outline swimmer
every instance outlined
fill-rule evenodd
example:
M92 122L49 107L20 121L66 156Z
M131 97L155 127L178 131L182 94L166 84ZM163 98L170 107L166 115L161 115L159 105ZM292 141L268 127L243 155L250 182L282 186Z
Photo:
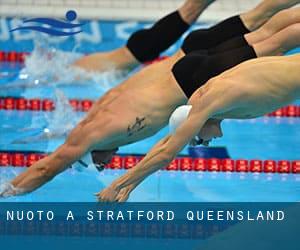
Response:
M112 202L117 201L126 201L129 197L130 193L146 178L150 175L169 164L183 148L187 144L197 135L205 141L209 141L215 137L221 137L222 133L220 124L223 119L250 119L262 116L294 101L300 99L300 78L299 74L300 60L300 55L293 56L279 57L268 57L250 60L239 65L208 81L204 86L199 88L191 97L188 103L193 108L185 110L187 118L180 124L173 135L169 135L158 143L137 166L131 169L125 174L112 183L108 188L97 194L99 200Z
M208 49L207 54L211 54L220 53L232 49L249 45L253 45L268 38L283 29L293 24L300 22L300 7L296 8L292 8L280 11L274 15L261 27L254 31L241 36L239 32L243 33L243 28L239 31L237 36L222 43L213 48ZM267 17L259 18L261 12L266 11L270 17L276 10L292 5L298 1L290 2L286 1L284 6L281 2L281 5L277 8L270 9L270 2L264 0L262 3L252 10L240 15L240 20L248 20L242 22L249 27L257 27L267 19ZM63 131L58 130L52 131L45 131L36 136L28 137L20 139L14 141L14 143L20 143L33 142L47 140L54 138L64 137L71 130ZM204 50L209 44L201 44L198 42L201 38L196 38L202 34L204 38L204 32L207 33L207 30L198 30L191 33L186 40L198 41L196 42L196 48L189 44L190 49L198 49ZM187 16L186 3L182 9L179 9L179 13L182 12L183 16ZM227 27L217 28L215 27L211 28L217 30L224 29ZM229 34L223 33L224 35L229 37ZM187 47L185 53L190 51ZM227 22L228 20L223 22L223 26ZM248 17L256 17L252 19ZM226 40L226 37L221 38ZM196 15L190 15L194 17Z
M244 61L257 57L278 55L291 49L300 43L299 24L280 31L264 41L226 52L209 56L193 51L186 55L182 49L169 59L147 67L131 77L123 83L110 91L95 103L85 118L72 130L64 144L47 157L43 158L14 179L11 183L16 189L24 191L17 194L28 193L38 188L66 169L75 162L81 159L85 154L96 150L105 152L102 156L97 158L98 164L102 158L107 161L118 147L141 140L154 134L166 125L171 114L178 107L185 104L193 93L210 79ZM188 45L184 42L183 47L188 49ZM189 36L188 41L192 42Z
M180 38L198 18L203 11L216 0L186 0L180 8L157 21L151 28L139 30L131 35L128 40L126 45L120 48L107 52L100 52L91 54L83 57L76 61L73 65L87 71L101 72L113 69L124 71L129 71L143 63L156 59L162 52L166 50ZM288 5L292 4L291 0L291 3L287 3Z
M183 33L187 31L205 9L212 4L216 0L186 0L182 6L176 11L166 16L158 21L149 29L139 30L131 35L126 45L110 52L100 52L85 56L76 61L73 65L87 71L101 72L113 69L124 71L128 71L145 62L156 59L164 51L178 40ZM199 42L198 48L205 49L214 47L223 42L236 36L239 36L257 29L267 22L271 17L280 11L291 7L299 3L299 0L264 0L253 9L240 15L239 18L235 17L226 20L218 26L203 30L197 33ZM258 42L257 40L252 40L248 39L253 43ZM273 34L280 30L277 29ZM273 23L272 28L275 28Z

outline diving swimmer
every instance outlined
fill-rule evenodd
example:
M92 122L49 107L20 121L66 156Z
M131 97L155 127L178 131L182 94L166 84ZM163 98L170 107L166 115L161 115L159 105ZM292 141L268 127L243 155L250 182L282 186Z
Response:
M300 55L280 57L267 57L250 60L239 65L210 80L203 86L198 89L191 97L188 103L192 108L185 109L184 113L187 118L182 120L178 126L174 134L166 137L157 144L146 156L143 160L125 174L116 180L107 188L97 194L99 201L110 202L117 201L122 202L127 200L131 192L146 178L153 173L168 165L183 148L188 143L196 136L208 141L215 137L221 137L222 133L220 125L221 121L225 119L250 119L262 116L294 101L300 99L300 78L298 71L300 64Z

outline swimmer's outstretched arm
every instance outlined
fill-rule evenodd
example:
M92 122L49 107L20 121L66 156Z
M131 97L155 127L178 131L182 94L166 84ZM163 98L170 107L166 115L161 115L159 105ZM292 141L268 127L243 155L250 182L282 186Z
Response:
M107 201L111 202L115 201L120 191L130 185L134 185L135 187L150 175L162 168L167 166L183 148L191 140L195 137L210 115L204 111L200 114L195 114L192 110L190 115L186 121L180 126L174 135L170 135L166 137L162 140L147 154L145 158L134 167L121 177L115 181L107 188L98 194L98 200L106 202Z
M94 116L97 109L97 105L94 105L85 119L83 120L72 130L64 144L59 147L55 152L37 162L10 182L10 189L0 192L0 197L5 197L9 196L20 195L31 192L45 184L55 177L57 175L65 170L78 160L87 152L93 148L100 141L106 141L111 135L115 129L114 125L110 124L110 116L108 119L102 118L103 122L107 124L99 130L99 126L102 126L96 121L99 119L93 119ZM98 103L105 102L105 100L103 100Z
M67 169L71 164L77 160L77 156L85 154L85 150L84 146L77 146L71 147L64 144L59 148L55 152L49 156L44 158L33 165L14 179L9 183L7 188L0 193L0 197L6 197L18 195L22 195L33 191L45 184L55 177L57 175Z
M129 192L150 175L162 168L167 166L185 146L187 144L197 135L205 123L219 108L221 106L219 101L211 96L205 99L201 100L201 107L193 107L187 119L176 131L175 135L169 135L159 142L145 157L142 161L137 164L137 166L131 169L125 174L112 183L108 188L97 194L99 201L107 201L111 202L116 201L121 201L117 198L123 199L119 194L123 188L129 187Z

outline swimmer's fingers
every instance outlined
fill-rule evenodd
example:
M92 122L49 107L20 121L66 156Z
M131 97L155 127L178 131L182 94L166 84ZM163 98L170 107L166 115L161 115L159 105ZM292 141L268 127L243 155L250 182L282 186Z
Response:
M0 198L6 198L18 195L14 192L6 191L4 191L0 193Z
M120 202L126 202L128 200L131 190L130 188L123 188L119 193L116 198L117 201Z
M116 200L116 198L119 192L113 188L109 187L106 188L96 195L99 202L115 202Z
M17 193L13 188L12 190L11 185L7 185L3 188L4 189L0 191L0 198L5 198L17 195Z
M3 188L1 188L0 192L0 196L1 198L5 197L5 192L7 191Z
M106 198L104 193L103 195L102 193L104 190L100 192L96 194L96 195L98 202L106 202Z

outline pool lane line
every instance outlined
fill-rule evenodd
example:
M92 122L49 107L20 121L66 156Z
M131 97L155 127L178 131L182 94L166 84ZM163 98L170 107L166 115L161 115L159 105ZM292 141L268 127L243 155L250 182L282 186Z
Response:
M0 97L0 110L6 110L27 111L43 111L47 112L55 110L55 103L53 100L49 99L42 99L38 98L28 99L20 97L21 98L15 97ZM76 111L87 112L92 106L94 102L94 100L86 99L71 99L70 98L69 103L73 108L75 112Z
M0 51L0 62L4 62L13 64L18 63L24 63L27 56L30 56L31 53L29 52L25 52L7 51ZM145 67L146 66L151 64L165 59L169 57L167 56L162 56L155 59L144 63ZM88 54L87 52L86 55Z
M0 51L0 62L18 63L24 63L26 56L30 55L30 53L28 52L24 52L8 51Z
M264 160L254 159L250 160L242 159L219 159L213 158L209 159L197 158L193 158L185 156L175 158L164 170L169 171L185 171L202 172L206 171L211 172L229 172L248 173L246 172L255 173L267 173L290 174L300 174L300 160L277 160L279 161L271 160ZM37 161L48 155L50 153L42 152L16 151L0 151L0 168L9 167L29 167ZM112 159L110 163L106 165L106 169L112 169L116 170L133 168L145 155L131 155L123 154L121 155L115 155Z
M4 110L27 111L42 111L47 112L55 110L55 102L50 99L44 99L38 98L28 99L21 97L0 97L0 110ZM300 117L300 105L290 105L279 109L271 113L265 116L272 117ZM69 102L72 107L73 107L74 111L83 112L88 112L92 106L95 101L90 99L70 99Z

